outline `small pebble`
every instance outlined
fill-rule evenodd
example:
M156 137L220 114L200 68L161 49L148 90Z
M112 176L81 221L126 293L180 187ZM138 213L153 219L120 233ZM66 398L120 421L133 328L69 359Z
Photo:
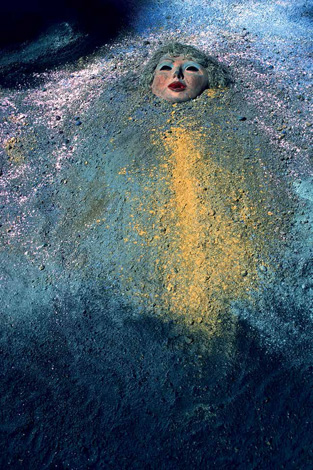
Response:
M40 269L41 271L45 269L45 266L44 265L40 265L39 267L39 271Z

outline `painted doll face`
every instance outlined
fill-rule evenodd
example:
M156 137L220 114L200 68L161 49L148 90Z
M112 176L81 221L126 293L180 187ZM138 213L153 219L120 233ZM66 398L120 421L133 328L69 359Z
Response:
M183 56L177 56L165 55L160 60L155 70L154 77L152 84L152 92L158 97L174 103L187 101L196 97L202 93L208 87L208 75L206 69L195 60L191 58L187 58Z

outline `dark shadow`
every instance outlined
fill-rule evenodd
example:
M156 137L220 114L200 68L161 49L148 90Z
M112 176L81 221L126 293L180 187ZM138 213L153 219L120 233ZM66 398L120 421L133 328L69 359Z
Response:
M131 320L131 312L119 307L116 301L90 289L79 298L70 297L39 311L33 311L31 317L12 324L1 315L0 345L1 357L1 446L3 450L0 457L1 468L31 468L35 470L53 468L163 469L167 470L209 468L219 469L274 468L312 468L312 410L311 406L312 368L294 369L280 355L270 354L261 347L257 332L243 322L239 324L231 355L222 352L230 346L221 340L218 349L207 348L208 339L193 336L193 341L185 342L179 325L144 316Z
M81 30L87 32L101 36L105 40L109 39L113 36L120 30L121 26L126 24L130 16L132 9L136 6L136 1L118 0L64 0L66 1L56 0L53 2L41 2L37 0L32 0L25 2L18 0L3 3L0 10L2 21L0 33L0 47L18 45L22 42L26 41L33 40L48 27L57 22L65 21L76 22Z
M129 1L125 0L70 0L45 3L34 0L30 2L15 1L6 3L1 9L2 24L0 30L0 43L2 60L0 62L0 83L3 87L30 86L38 83L38 78L34 79L31 75L37 73L69 63L75 62L78 58L90 54L98 47L113 40L119 33L129 27L130 21L142 3L136 0ZM72 37L64 38L63 30L58 33L59 24L68 23L73 33ZM53 34L57 37L55 42L61 44L57 47L49 45L49 41L44 42L41 36L45 35ZM25 48L31 49L33 42L34 48L34 54L28 53L27 58L23 52ZM37 40L41 38L40 44ZM43 50L38 52L38 48Z
M308 19L312 21L313 19L313 7L309 5L304 7L301 13L301 16Z

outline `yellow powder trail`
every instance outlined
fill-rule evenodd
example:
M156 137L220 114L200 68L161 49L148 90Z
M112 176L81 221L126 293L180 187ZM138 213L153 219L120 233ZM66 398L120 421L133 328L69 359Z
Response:
M228 164L231 157L237 162L244 162L239 145L234 138L233 155L223 154L223 147L214 142L205 128L199 130L193 122L179 123L167 130L155 130L152 140L157 159L154 165L139 173L136 167L129 166L119 172L120 178L127 176L127 200L130 212L129 221L123 228L123 239L128 255L129 265L121 273L120 278L125 288L125 294L133 302L140 305L153 314L174 318L197 329L204 329L208 337L225 334L225 326L231 329L235 322L231 317L229 307L233 301L251 298L251 292L258 288L259 279L257 266L261 264L269 265L271 241L275 239L275 226L268 212L268 206L253 188L258 187L262 181L262 174L255 173L251 176L244 164L238 165L231 171ZM142 189L140 197L136 193L139 181Z
M163 297L164 304L176 316L195 323L204 323L211 333L216 333L219 328L221 313L227 303L247 293L256 278L256 271L253 261L253 247L250 241L243 240L242 229L232 218L232 210L236 210L241 216L252 211L239 181L236 186L233 182L234 176L228 172L219 168L208 153L204 154L200 144L202 137L201 133L184 128L174 127L164 135L165 148L168 154L168 161L172 171L170 186L173 196L167 207L163 212L163 221L170 225L172 235L167 239L169 248L160 254L165 286ZM238 200L238 195L241 202L234 207L234 201Z
M202 247L203 235L199 219L199 204L197 200L197 180L192 170L197 160L201 158L200 152L196 150L189 134L182 129L176 128L168 136L167 144L172 153L170 159L173 165L172 188L174 195L174 208L177 212L178 219L176 225L180 243L172 253L174 257L168 260L168 265L172 267L167 275L167 290L170 294L168 300L172 311L177 312L185 309L184 314L193 316L196 312L201 315L202 309L207 309L206 274L204 267L205 253Z

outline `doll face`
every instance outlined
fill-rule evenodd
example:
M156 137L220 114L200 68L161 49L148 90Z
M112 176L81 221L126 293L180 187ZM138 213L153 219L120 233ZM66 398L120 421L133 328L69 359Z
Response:
M192 58L187 58L184 56L177 56L165 55L160 60L155 70L152 85L152 92L158 97L174 103L187 101L196 97L201 94L208 85L208 77L206 69L195 60Z

